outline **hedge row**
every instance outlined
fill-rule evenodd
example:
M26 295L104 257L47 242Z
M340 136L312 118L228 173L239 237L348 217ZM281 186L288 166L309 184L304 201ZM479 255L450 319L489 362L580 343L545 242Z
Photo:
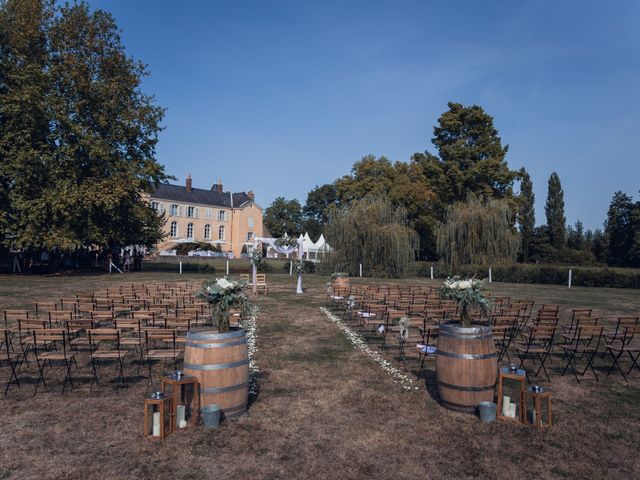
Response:
M568 285L569 267L565 266L540 264L513 264L511 265L497 265L492 267L492 280L500 282L542 284ZM623 288L640 288L640 269L625 269L601 267L572 267L572 286ZM487 278L489 266L470 265L458 267L454 272L450 272L449 267L442 264L434 264L434 277L439 278L445 278L451 274L466 277ZM420 262L415 273L419 276L429 276L431 263Z

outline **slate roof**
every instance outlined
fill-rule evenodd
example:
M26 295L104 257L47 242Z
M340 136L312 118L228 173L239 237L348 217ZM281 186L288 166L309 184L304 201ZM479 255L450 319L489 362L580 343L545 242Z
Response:
M193 188L188 192L185 186L181 185L165 184L160 184L151 195L150 197L167 200L172 200L177 202L217 206L229 208L232 208L231 197L233 194L233 207L239 207L251 201L251 198L244 192L235 193L225 192L221 193L214 189L212 190Z

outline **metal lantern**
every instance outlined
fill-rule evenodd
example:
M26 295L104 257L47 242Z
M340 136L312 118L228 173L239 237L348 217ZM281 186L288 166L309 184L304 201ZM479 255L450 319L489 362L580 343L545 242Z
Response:
M149 397L145 399L144 406L144 436L154 440L163 440L171 431L171 409L172 395L163 393L162 391L158 391L152 393Z
M177 371L170 375L162 377L161 381L162 391L165 393L170 386L172 399L171 406L171 413L172 417L171 426L172 431L190 426L195 426L198 419L199 406L198 383L197 379L193 376L184 374L182 371Z
M523 396L526 414L524 418L524 423L539 429L547 428L552 426L551 392L549 390L537 385L535 385L526 389Z
M519 369L514 365L510 365L505 367L501 367L498 377L497 388L497 398L496 415L497 419L522 423L524 418L523 414L524 396L526 378L526 374L525 370Z

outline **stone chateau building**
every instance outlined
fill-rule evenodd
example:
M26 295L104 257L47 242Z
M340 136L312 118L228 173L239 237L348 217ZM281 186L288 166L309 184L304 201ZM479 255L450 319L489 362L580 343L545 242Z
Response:
M191 242L202 242L220 245L222 252L232 251L236 258L240 256L243 246L253 242L253 237L263 237L263 210L255 201L253 191L234 193L223 191L223 186L220 180L209 190L192 187L192 179L190 175L186 178L185 185L161 184L150 196L149 200L153 208L167 216L165 227L166 238L157 247L159 251L170 250L180 243Z

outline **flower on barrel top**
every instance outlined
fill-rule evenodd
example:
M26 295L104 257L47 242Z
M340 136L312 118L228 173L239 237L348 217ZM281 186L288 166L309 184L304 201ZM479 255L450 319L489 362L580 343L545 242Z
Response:
M335 272L330 275L331 280L335 280L339 278L348 278L349 276L349 274L345 272Z
M247 284L243 281L231 281L226 278L218 278L205 282L203 286L203 290L199 293L199 297L206 300L212 306L212 312L218 319L217 323L219 332L225 332L229 331L229 310L232 308L240 308L244 314L252 306L243 290Z
M278 238L275 242L275 245L279 247L288 248L292 247L297 245L298 242L296 238L290 236L286 233L284 233L282 237Z
M457 276L452 278L447 278L440 289L440 293L442 298L453 300L457 302L460 315L460 319L463 327L471 327L471 319L469 311L474 308L480 310L481 314L486 314L490 308L490 304L487 298L482 294L481 289L482 282L475 279L461 279Z

